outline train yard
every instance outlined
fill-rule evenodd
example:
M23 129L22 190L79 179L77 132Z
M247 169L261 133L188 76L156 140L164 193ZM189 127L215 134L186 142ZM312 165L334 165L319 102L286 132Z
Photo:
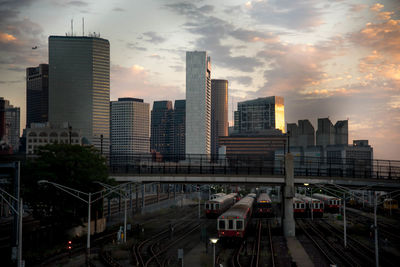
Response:
M183 249L184 266L213 266L213 249L215 249L215 266L251 266L293 266L297 260L289 247L283 234L281 221L282 207L277 199L272 200L266 193L259 192L241 196L236 193L215 195L201 204L201 218L198 217L198 203L196 199L181 206L176 206L133 217L135 224L128 236L127 244L116 241L116 230L94 237L93 242L91 266L182 266L182 260L178 254L178 250ZM315 266L375 266L375 247L373 231L373 217L370 213L353 208L346 208L347 246L344 246L343 213L342 199L326 197L320 194L309 196L296 194L293 204L294 215L296 219L296 238ZM384 266L396 266L400 255L399 247L400 241L398 221L396 217L380 215L378 219L380 264ZM146 205L164 198L164 194L159 196L147 196ZM72 255L84 255L84 245L74 248ZM218 242L213 246L208 240L212 237L219 238ZM58 260L48 262L47 266L54 264ZM64 266L73 266L64 261Z

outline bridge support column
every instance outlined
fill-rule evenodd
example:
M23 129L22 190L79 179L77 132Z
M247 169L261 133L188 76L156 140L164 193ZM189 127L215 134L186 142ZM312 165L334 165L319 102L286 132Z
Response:
M141 211L142 213L144 212L145 204L145 184L142 184L142 207Z
M295 237L295 223L293 213L293 208L294 186L294 169L293 154L289 153L285 155L285 175L284 198L284 212L283 229L285 237Z
M135 212L138 212L139 206L139 187L137 183L135 186L136 195L136 199L135 204L136 208Z
M160 184L157 184L157 204L159 202L160 198Z

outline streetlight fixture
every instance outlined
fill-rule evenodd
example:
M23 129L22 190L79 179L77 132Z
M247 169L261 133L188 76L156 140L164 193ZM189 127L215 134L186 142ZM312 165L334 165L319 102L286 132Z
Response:
M115 191L115 189L113 189L106 193L107 190L103 190L96 192L92 193L90 192L88 193L77 190L57 183L51 182L47 180L40 180L36 183L41 184L46 184L44 183L50 184L63 191L74 197L79 199L84 202L88 204L88 223L87 240L87 244L86 261L89 262L90 260L90 236L91 228L90 230L91 214L91 204L101 199ZM100 197L96 198L97 199L92 199L92 196L96 195L100 193ZM82 198L81 195L84 195L88 197L88 199ZM102 194L105 193L104 195Z
M215 256L215 245L218 241L220 239L216 238L211 238L209 239L210 241L213 245L213 267L215 267L215 259L216 261Z

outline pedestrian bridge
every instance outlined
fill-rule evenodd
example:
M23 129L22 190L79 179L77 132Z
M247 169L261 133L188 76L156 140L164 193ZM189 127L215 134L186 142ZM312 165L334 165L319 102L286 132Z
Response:
M121 160L117 161L110 160L110 177L119 182L160 183L177 183L214 184L219 183L228 184L283 185L285 180L285 164L283 158L267 158L250 156L230 157L215 160L201 155L186 155L185 160L157 159L152 157L136 156L124 159L129 163L121 164ZM363 160L351 159L299 157L294 156L294 171L295 185L314 184L332 184L357 188L366 187L385 190L400 188L400 161L380 160Z

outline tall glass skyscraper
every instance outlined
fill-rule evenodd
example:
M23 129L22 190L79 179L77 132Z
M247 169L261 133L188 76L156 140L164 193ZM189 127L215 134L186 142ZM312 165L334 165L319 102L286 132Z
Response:
M211 85L212 111L212 122L211 126L212 138L212 154L217 156L218 152L218 136L228 136L228 81L219 79L212 79Z
M173 144L174 140L173 131L173 110L171 101L154 101L153 108L151 112L151 144L150 149L158 152L166 158L170 158L173 153Z
M284 103L284 98L277 96L270 96L272 97L257 98L257 99L240 102L238 104L238 109L235 113L235 128L241 133L252 133L261 132L268 129L278 129L285 133Z
M83 137L105 154L109 153L110 111L110 45L108 40L100 38L96 36L49 36L49 121L53 124L59 124L64 122L68 122L72 128L80 129Z
M180 160L184 160L185 158L185 139L186 107L186 100L175 100L174 107L173 119L174 125L174 152L175 160L179 161Z
M48 122L48 96L49 78L48 74L49 70L49 64L41 64L37 67L31 67L26 69L26 97L27 95L26 104L26 126L29 127L31 123L43 123Z
M186 52L186 145L186 154L194 154L211 155L211 63L210 58L205 51L196 51L192 52Z

